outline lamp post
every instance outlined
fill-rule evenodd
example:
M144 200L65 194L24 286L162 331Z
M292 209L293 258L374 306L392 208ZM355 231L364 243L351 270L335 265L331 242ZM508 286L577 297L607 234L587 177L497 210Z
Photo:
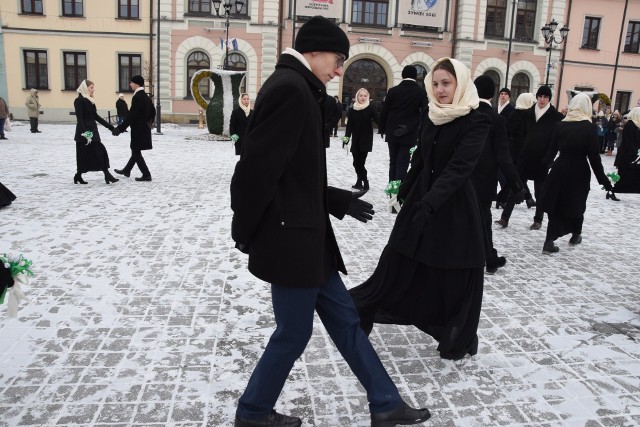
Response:
M226 29L225 58L223 69L226 70L229 68L228 60L229 54L228 41L229 43L229 28L230 22L231 10L233 3L235 6L235 13L239 13L244 5L244 1L240 0L236 0L232 2L232 0L224 0L224 4L221 0L212 0L213 7L218 17L226 19L225 25ZM222 15L219 13L222 6L224 9L224 14Z
M546 49L549 53L548 59L546 80L545 85L548 86L551 63L551 54L553 47L553 43L560 44L564 42L566 38L569 31L568 27L564 26L559 30L560 34L560 40L556 39L555 32L558 26L558 24L553 17L551 23L546 23L541 29L546 44L548 45Z

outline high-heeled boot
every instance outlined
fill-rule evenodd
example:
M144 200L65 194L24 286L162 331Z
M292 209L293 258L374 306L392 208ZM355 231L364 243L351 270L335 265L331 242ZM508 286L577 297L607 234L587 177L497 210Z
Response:
M369 187L369 182L366 178L364 181L363 179L363 189L365 190L369 190L370 186Z
M363 183L361 179L359 177L357 181L352 187L352 188L357 189L363 189Z
M82 175L80 173L76 173L74 176L74 184L88 184L87 182L82 179Z
M118 182L120 180L111 175L111 174L108 169L105 169L103 170L105 182L107 184Z
M613 191L607 191L606 195L606 199L610 199L614 201L620 201L620 199L618 199Z

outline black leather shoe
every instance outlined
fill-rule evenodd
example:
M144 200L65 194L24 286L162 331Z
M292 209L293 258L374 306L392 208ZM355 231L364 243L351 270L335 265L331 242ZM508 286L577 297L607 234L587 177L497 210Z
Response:
M506 264L506 258L502 256L501 257L497 257L494 259L487 260L486 265L486 272L489 274L494 274L500 268L504 267Z
M559 247L554 244L554 241L548 240L544 242L542 253L544 254L548 254L555 253L559 252Z
M127 170L114 169L114 172L118 174L122 175L126 177L130 177L130 172L125 171Z
M381 413L371 413L371 427L394 427L397 425L412 425L419 424L429 419L431 415L428 409L424 408L419 409L413 408L403 402L401 406L393 410Z
M582 240L581 234L576 234L574 233L570 239L569 242L569 244L574 246L579 244L583 241Z
M138 181L152 181L152 180L151 176L142 176L140 177L136 177L135 180Z
M247 419L236 416L235 420L234 427L299 427L303 424L301 418L287 416L274 411L264 418L258 419Z
M536 201L532 198L530 198L525 200L527 208L535 207L536 205Z

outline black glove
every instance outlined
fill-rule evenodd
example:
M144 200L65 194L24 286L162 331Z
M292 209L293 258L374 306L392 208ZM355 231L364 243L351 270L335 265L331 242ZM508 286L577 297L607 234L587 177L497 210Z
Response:
M113 133L116 128L112 125L110 125L106 128Z
M425 202L421 200L417 202L414 206L414 210L415 212L412 221L415 227L423 227L426 223L430 216L432 212L432 208Z
M397 197L397 201L401 204L403 204L407 197L409 192L409 186L402 182L398 190Z
M119 129L115 128L112 131L112 135L115 136L119 136L117 135L121 134L121 131Z
M351 200L347 210L346 214L362 222L366 223L367 221L372 219L374 214L373 205L367 202L359 199L366 193L366 190L358 192L352 193Z
M399 137L406 135L410 132L409 131L406 125L398 125L398 126L394 131L394 136Z

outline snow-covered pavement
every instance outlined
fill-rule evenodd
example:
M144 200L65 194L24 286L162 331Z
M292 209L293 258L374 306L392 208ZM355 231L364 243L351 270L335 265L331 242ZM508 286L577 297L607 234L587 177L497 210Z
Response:
M246 256L234 249L230 236L229 183L236 160L230 142L207 141L205 130L164 124L163 135L154 136L154 150L144 153L154 181L134 182L138 173L106 186L100 172L84 174L89 185L74 185L75 153L72 125L40 124L41 134L31 134L27 125L16 122L6 141L0 141L0 181L19 197L10 207L0 209L0 252L22 254L31 259L36 276L25 290L32 304L21 306L17 319L7 319L6 304L0 307L0 426L232 426L236 402L274 326L268 286L252 277L246 270ZM608 201L593 177L581 245L568 247L568 236L559 240L560 252L551 256L541 254L545 230L529 231L534 211L518 205L507 229L493 229L496 248L509 259L506 267L486 278L478 355L458 362L440 360L433 339L410 326L375 326L371 341L408 403L426 405L434 412L429 426L640 426L640 226L640 195L620 195L621 202ZM305 426L368 426L366 395L317 320L314 335L303 357L295 365L276 409L302 417ZM395 217L386 211L384 192L388 157L385 143L377 135L367 163L372 190L365 196L378 210L373 221L364 225L350 218L333 223L350 274L343 279L349 288L362 282L373 272ZM356 180L350 158L340 147L339 138L333 138L328 153L329 184L347 188ZM100 129L114 168L123 167L129 156L129 133L115 137ZM613 157L602 157L606 172L613 171Z

